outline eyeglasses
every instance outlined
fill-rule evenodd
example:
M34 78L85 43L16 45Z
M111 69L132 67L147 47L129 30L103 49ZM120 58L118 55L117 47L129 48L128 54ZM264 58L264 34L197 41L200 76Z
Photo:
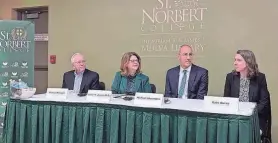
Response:
M189 57L193 56L193 53L183 53L179 55L184 56L191 56Z
M87 62L84 60L80 61L74 62L78 64L79 64Z
M138 62L140 61L138 60L128 60L133 63Z

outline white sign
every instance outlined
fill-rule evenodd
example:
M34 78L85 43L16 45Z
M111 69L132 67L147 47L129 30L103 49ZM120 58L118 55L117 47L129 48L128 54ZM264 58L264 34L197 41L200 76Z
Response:
M109 103L111 99L112 93L112 91L100 90L89 90L86 97L86 100L99 103Z
M162 105L164 101L164 97L163 94L146 93L145 93L136 93L135 96L134 104L136 105L140 105L154 107L161 107L161 105Z
M206 96L204 97L205 109L210 110L217 111L222 110L220 111L234 112L238 112L239 104L239 100L238 98L226 97L220 97L210 96Z
M48 34L47 33L45 34L35 34L35 39L33 40L38 41L48 41Z
M47 88L46 98L55 99L53 98L57 99L58 99L58 98L62 100L66 100L68 93L68 89L64 88Z

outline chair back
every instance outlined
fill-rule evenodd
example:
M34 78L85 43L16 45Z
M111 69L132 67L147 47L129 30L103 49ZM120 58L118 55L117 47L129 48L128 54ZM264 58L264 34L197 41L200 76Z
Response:
M266 122L266 126L265 129L263 129L261 136L262 143L272 143L272 136L271 132L272 122L271 105L271 104L269 101L270 106L269 104L268 114Z
M105 90L105 83L104 82L100 82L99 84L100 88L100 90Z
M156 86L154 84L150 84L151 86L152 93L156 93Z

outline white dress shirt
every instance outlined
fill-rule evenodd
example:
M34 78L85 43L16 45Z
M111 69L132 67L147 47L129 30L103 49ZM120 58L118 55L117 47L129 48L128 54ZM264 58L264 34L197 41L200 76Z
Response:
M73 90L75 93L79 93L80 92L80 88L83 77L83 73L85 72L82 72L78 74L75 72L74 71L75 78L74 82L74 86Z

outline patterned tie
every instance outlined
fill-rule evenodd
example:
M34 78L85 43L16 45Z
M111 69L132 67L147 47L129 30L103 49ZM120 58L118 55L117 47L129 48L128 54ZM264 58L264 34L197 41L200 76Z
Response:
M187 75L187 70L183 70L183 74L184 72L182 79L179 90L178 95L179 98L183 98L182 97L184 93L186 83Z

